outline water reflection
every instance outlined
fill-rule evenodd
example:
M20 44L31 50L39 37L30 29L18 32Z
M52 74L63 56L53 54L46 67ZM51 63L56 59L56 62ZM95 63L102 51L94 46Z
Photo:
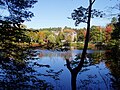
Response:
M110 81L109 77L107 76L111 75L109 74L109 70L106 67L103 60L104 58L104 56L103 51L98 51L88 50L87 53L84 65L80 65L82 66L78 68L80 69L78 70L73 69L78 65L78 64L80 60L79 58L82 51L83 50L76 50L68 51L60 52L62 51L38 50L34 50L34 58L36 58L38 63L44 64L46 63L50 65L52 69L57 70L63 69L61 75L59 75L60 80L56 82L60 84L58 86L58 84L56 85L52 80L49 82L52 82L56 90L57 89L63 89L64 87L64 90L72 89L73 86L73 90L78 89L96 89L94 88L101 89L110 89L111 83L109 82ZM106 83L106 80L109 81ZM44 71L45 73L45 70L41 70ZM108 77L108 78L104 78L107 77ZM94 72L95 71L97 72Z
M44 80L37 78L37 75L36 77L34 73L36 72L36 71L26 63L23 63L19 64L11 60L6 60L2 61L1 59L0 64L0 90L5 90L7 89L12 90L17 89L19 90L24 89L24 90L28 89L26 90L31 89L36 89L41 88L39 89L44 89L49 88L47 89L51 89L54 87L51 84L46 82L46 80Z
M15 89L15 88L19 89L23 89L27 90L31 89L50 90L72 90L70 89L77 90L115 90L116 84L118 90L120 85L115 83L119 83L119 78L120 76L118 67L116 63L112 63L111 61L107 61L107 59L105 56L104 51L98 51L88 50L86 56L85 63L80 65L82 66L77 68L78 64L80 61L80 57L82 50L78 50L58 51L46 50L36 49L32 49L27 53L27 57L25 58L23 63L17 63L13 61L15 60L10 60L6 59L6 60L1 59L0 62L0 89L7 89L9 86L9 89Z
M108 90L109 87L107 86L111 84L107 82L106 83L105 77L104 75L103 77L99 70L96 69L100 67L101 68L100 64L103 65L104 65L104 62L102 63L103 58L101 58L104 54L103 55L103 51L100 51L98 52L87 53L85 59L85 60L83 64L80 60L81 53L77 54L76 57L77 58L74 58L71 62L70 60L66 58L67 67L71 74L71 82L72 90L80 89L83 90L96 89L96 86L97 86L98 89L102 89L103 90L103 89ZM77 78L77 76L81 77L79 83L80 81L78 88L76 84L77 83L79 82L75 80L79 80ZM103 81L102 84L104 88L101 88L103 87L96 85L99 84L100 84L99 81L99 80L102 81ZM89 76L83 79L84 75L82 78L80 74L84 74L82 75L86 74L86 76ZM92 81L96 79L97 77L98 81L98 82L94 81L94 82ZM91 69L96 70L96 72L92 72ZM97 65L96 67L93 65L98 64L99 64L97 68ZM99 79L101 78L98 79L98 76L101 77L102 80ZM96 84L93 88L92 85L92 84ZM107 81L109 81L108 79ZM105 69L105 66L104 67ZM93 67L95 68L92 68Z
M108 61L105 63L108 68L110 69L111 75L111 82L112 80L111 84L112 82L112 86L115 90L119 90L120 88L120 65L117 63L109 61Z

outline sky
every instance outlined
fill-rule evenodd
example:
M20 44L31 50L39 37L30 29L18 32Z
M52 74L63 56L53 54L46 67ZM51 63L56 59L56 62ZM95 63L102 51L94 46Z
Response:
M86 27L86 24L78 24L80 25L76 27L74 24L75 21L71 20L73 19L69 19L66 17L70 17L72 12L73 12L73 10L81 6L87 7L88 5L88 1L90 0L38 0L38 1L34 6L34 8L30 9L34 14L34 17L31 19L32 20L28 22L28 21L23 24L27 25L27 28L31 28L38 29L42 28L57 27L62 27L64 28L65 26L73 28L81 28ZM117 0L96 0L96 1L93 6L93 8L97 9L98 10L102 10L102 11L106 12L108 7L113 6L116 4ZM108 17L104 17L106 18L96 18L92 19L91 24L91 25L104 26L109 23L110 23L111 19Z

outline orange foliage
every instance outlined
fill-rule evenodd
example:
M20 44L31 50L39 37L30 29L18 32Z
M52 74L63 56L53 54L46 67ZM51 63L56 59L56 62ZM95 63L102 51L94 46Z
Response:
M73 29L64 29L65 34L66 33L70 33L75 32Z
M45 37L45 33L43 31L39 31L41 32L38 32L38 36L42 39L46 38Z

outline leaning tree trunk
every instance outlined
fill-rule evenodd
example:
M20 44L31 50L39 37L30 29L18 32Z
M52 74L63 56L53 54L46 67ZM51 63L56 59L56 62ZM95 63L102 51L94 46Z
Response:
M95 1L96 0L91 1L93 0L89 0L88 14L87 26L87 30L86 35L85 42L82 54L80 60L81 58L81 60L78 65L78 66L72 69L70 66L70 64L69 59L66 59L67 67L71 73L71 80L72 90L76 90L76 81L77 75L82 68L83 66L84 61L86 54L86 53L88 46L89 39L90 33L90 27L91 15L92 9L92 5Z
M85 40L83 51L81 57L81 61L78 66L79 68L84 62L84 61L86 54L88 46L89 39L90 33L90 25L91 17L92 5L92 3L93 5L92 0L89 0L89 4L88 13L88 17L87 26L87 30Z

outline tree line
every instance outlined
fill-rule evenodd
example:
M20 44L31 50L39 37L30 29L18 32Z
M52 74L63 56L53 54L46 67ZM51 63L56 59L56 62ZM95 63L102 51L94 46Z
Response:
M31 44L37 43L41 45L45 45L47 44L54 45L52 46L59 45L57 46L62 45L68 43L69 43L70 46L70 43L84 43L85 38L86 34L86 28L76 29L65 26L64 28L59 27L57 28L51 28L35 29L26 29L25 34L25 35L29 37L30 38L26 38L26 42L29 42ZM112 44L113 40L112 39L112 34L115 28L114 24L117 23L117 20L113 22L114 17L109 24L108 23L105 27L99 26L94 26L96 25L91 26L90 31L90 38L89 36L90 42L88 42L95 45L99 43L100 44L102 44L107 45ZM115 44L115 41L114 42Z

